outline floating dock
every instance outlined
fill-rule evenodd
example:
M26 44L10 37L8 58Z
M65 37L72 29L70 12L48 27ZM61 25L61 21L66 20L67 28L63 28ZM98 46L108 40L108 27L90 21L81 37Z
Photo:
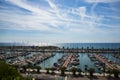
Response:
M109 67L111 69L117 69L120 70L113 65L114 64L109 63L107 59L103 58L104 57L98 54L96 54L95 57L105 64L105 66L106 64L108 68Z
M66 60L62 66L63 67L67 67L70 62L73 55L71 54L69 55L68 55Z

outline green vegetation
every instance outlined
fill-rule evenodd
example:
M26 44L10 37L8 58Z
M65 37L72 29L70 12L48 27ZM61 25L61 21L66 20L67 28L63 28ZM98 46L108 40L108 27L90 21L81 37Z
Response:
M106 72L107 74L108 72L109 76L111 76L112 72L113 74L112 69L108 68Z
M73 77L74 76L76 76L77 68L72 68Z
M88 65L85 65L85 74L86 76L86 72L88 71Z
M115 78L118 78L119 76L120 71L116 70L118 69L113 69L112 72L113 73Z
M78 67L77 72L79 72L79 75L81 75L82 70L79 68Z
M37 73L40 73L41 67L39 66L34 67L37 69Z
M46 74L49 74L50 72L49 73L50 69L51 68L46 68L46 72L47 70Z
M60 68L61 72L61 76L65 76L66 67L62 67Z
M19 73L16 68L12 66L5 63L5 61L1 61L0 59L0 80L24 80L26 79L22 77Z
M55 72L53 71L57 70L53 67L49 69L52 71L51 74L55 74Z
M93 78L93 72L94 74L95 70L94 68L90 68L88 71L91 77L92 76Z
M59 49L59 47L55 46L41 46L38 48L43 49Z

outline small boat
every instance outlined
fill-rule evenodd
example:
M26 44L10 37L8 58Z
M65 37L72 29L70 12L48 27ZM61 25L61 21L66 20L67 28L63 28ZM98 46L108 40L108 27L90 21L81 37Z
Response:
M71 65L72 65L76 66L80 64L79 62L73 61L72 60Z
M54 63L53 65L54 67L58 67L61 66L57 63Z

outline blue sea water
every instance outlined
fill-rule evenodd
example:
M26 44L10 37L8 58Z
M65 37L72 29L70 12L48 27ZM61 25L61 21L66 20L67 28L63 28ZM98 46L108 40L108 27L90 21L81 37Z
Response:
M120 48L120 43L62 43L60 44L56 44L60 47L63 47L68 48L66 47L71 48L83 48L81 47L86 48L88 47L91 48L93 47L94 48L104 48L108 49L106 48L115 49Z
M62 47L69 48L83 48L81 47L86 48L88 47L91 48L93 47L94 48L107 48L105 49L109 48L112 49L116 49L120 48L120 43L58 43L56 44L51 44L50 46L55 46L61 47L62 49ZM31 44L21 43L0 43L0 46L28 46ZM44 46L49 46L47 43L47 45ZM33 44L30 45L35 46ZM41 46L41 45L37 45L40 46ZM42 46L43 46L44 45L42 45Z
M0 43L0 46L27 46L27 44L23 43Z

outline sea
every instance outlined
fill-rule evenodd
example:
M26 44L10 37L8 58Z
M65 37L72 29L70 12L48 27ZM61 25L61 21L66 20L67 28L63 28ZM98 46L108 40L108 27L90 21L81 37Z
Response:
M107 48L112 49L116 49L120 48L120 43L57 43L53 44L55 43L48 44L48 43L43 45L42 43L34 44L30 43L32 44L28 43L30 44L24 43L0 43L0 46L57 46L63 48L61 47L68 48L88 48L86 47L93 48L97 48L98 49L102 48L109 49Z
M88 47L91 48L93 47L94 48L99 48L97 49L102 48L108 49L106 48L115 49L120 48L120 43L62 43L57 45L60 47L63 47L68 48L66 47L73 48L83 48L81 47L86 48Z

